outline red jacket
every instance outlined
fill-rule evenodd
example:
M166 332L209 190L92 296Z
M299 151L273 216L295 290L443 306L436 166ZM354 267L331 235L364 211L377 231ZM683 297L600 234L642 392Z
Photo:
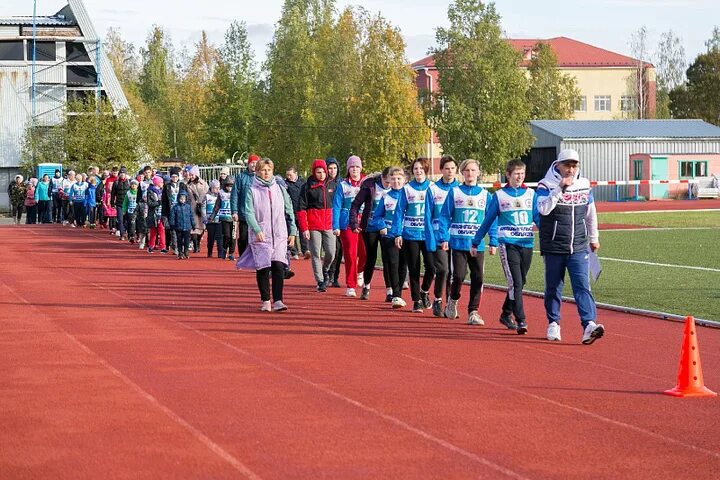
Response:
M310 230L332 230L332 205L336 187L336 182L327 178L321 183L313 174L301 188L297 216L300 231L303 232ZM314 172L316 168L324 168L327 174L327 169L324 161L320 160L315 160L312 165L312 171Z

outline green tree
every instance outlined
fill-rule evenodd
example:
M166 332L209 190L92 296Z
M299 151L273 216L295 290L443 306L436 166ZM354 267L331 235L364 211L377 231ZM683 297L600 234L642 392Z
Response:
M678 87L670 92L670 108L674 118L699 118L716 125L720 125L720 104L718 100L720 96L720 48L704 54L700 54L690 66L687 71L687 80L685 84Z
M126 109L116 113L108 101L103 100L98 110L94 97L84 101L74 101L67 104L66 109L71 115L65 114L64 119L59 125L49 128L35 127L29 126L25 133L23 145L23 165L27 170L42 162L62 160L66 169L73 169L84 172L91 165L103 166L126 165L130 171L135 170L147 153L139 138L138 125L132 112Z
M509 159L519 157L529 149L533 140L529 127L530 109L526 96L527 79L519 68L521 57L503 38L499 15L493 3L486 4L478 0L454 0L448 10L450 28L438 28L436 32L438 47L434 52L439 78L440 97L436 98L429 117L436 130L444 151L459 158L476 158L486 173L498 172Z
M423 141L430 133L417 100L418 96L414 80L415 74L405 61L405 46L404 41L398 29L392 27L382 16L378 15L369 19L365 28L360 53L362 70L357 87L356 101L351 102L352 124L362 127L356 130L360 135L355 141L356 153L363 155L368 169L378 169L396 162L404 156L416 157L420 151Z
M715 51L720 50L720 27L715 25L711 34L711 38L706 41L705 44L708 53Z
M580 93L575 78L562 73L558 68L557 57L548 44L540 42L534 48L534 55L528 68L529 76L529 87L527 91L527 96L531 110L531 119L572 119Z
M681 39L670 30L661 34L660 41L655 57L655 62L657 77L656 118L670 118L670 92L674 89L683 84L685 77L685 69L687 68L684 48Z
M253 54L248 38L245 23L233 22L225 34L224 43L219 50L219 59L212 79L207 86L207 106L205 120L205 142L219 150L228 159L236 152L249 152L256 143L259 129L257 125L258 120L257 113L258 96L255 66Z
M263 125L261 141L261 151L277 162L277 168L308 161L317 156L324 149L318 137L318 120L315 108L317 82L333 80L319 78L317 66L317 32L322 31L325 25L332 21L333 2L326 0L286 0L269 49L265 66L267 77L264 87L263 106Z

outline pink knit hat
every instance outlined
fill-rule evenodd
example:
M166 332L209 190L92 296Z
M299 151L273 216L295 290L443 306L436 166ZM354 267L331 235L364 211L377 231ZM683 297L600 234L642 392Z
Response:
M164 182L162 177L158 175L157 175L153 177L152 182L154 186L158 187L162 186Z
M362 168L362 162L359 156L353 155L347 159L346 165L346 169L349 173L349 169L354 166L358 166L358 167Z

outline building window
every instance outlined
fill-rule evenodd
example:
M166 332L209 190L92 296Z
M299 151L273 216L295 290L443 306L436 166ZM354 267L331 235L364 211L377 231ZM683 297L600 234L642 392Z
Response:
M0 41L0 61L24 61L23 41Z
M93 85L97 84L97 74L93 66L67 66L67 85Z
M43 62L52 61L52 62L56 61L56 46L55 42L45 42L37 41L35 44L36 55L35 56L36 61ZM33 43L31 39L27 43L27 60L32 62L33 56Z
M708 161L679 161L680 177L683 178L689 178L704 177L708 176Z
M68 62L89 62L91 61L84 44L77 42L66 42L66 56Z
M621 96L620 107L621 111L623 112L627 112L634 111L635 109L635 100L633 96Z
M580 112L586 112L587 110L587 97L585 96L581 96L576 99L575 107L575 111Z
M642 180L643 170L643 160L634 160L633 165L633 180Z
M611 96L607 95L602 96L594 96L595 111L607 111L607 112L611 111Z

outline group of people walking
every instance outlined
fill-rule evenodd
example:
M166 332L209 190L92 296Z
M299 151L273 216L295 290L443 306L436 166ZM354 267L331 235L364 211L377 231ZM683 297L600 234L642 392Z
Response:
M522 294L532 259L534 244L533 224L539 228L540 249L545 265L545 308L548 321L547 340L560 341L560 310L565 274L569 273L583 329L582 343L590 344L604 335L604 325L596 323L596 310L588 279L588 255L599 248L597 217L589 182L579 175L579 156L574 150L562 150L535 192L524 184L525 166L519 159L508 162L506 172L507 184L493 193L479 185L480 164L471 158L458 163L450 154L440 160L442 177L433 183L429 180L430 161L424 157L414 160L407 170L400 166L386 167L382 172L365 175L360 157L350 156L341 175L336 158L313 160L307 182L299 178L295 167L288 168L285 179L275 174L274 161L251 154L245 170L233 178L227 168L207 184L200 176L197 165L171 169L165 179L146 166L137 178L129 179L125 168L113 169L106 178L70 178L57 184L62 191L60 219L81 227L86 222L82 207L68 209L62 200L83 206L91 217L93 200L97 204L97 190L109 193L102 216L116 235L153 253L157 248L165 254L171 248L180 260L188 258L190 250L197 253L207 231L207 255L236 260L236 267L254 271L263 311L287 311L283 293L291 259L303 256L311 260L316 292L322 293L332 286L339 286L339 270L344 263L345 296L369 300L379 252L386 301L392 309L404 309L403 287L407 279L414 314L429 309L435 317L459 318L458 305L469 270L467 324L480 326L486 323L480 314L484 277L485 253L499 256L509 287L498 321L521 335L529 332ZM94 187L94 199L86 192ZM48 196L56 193L47 185Z

